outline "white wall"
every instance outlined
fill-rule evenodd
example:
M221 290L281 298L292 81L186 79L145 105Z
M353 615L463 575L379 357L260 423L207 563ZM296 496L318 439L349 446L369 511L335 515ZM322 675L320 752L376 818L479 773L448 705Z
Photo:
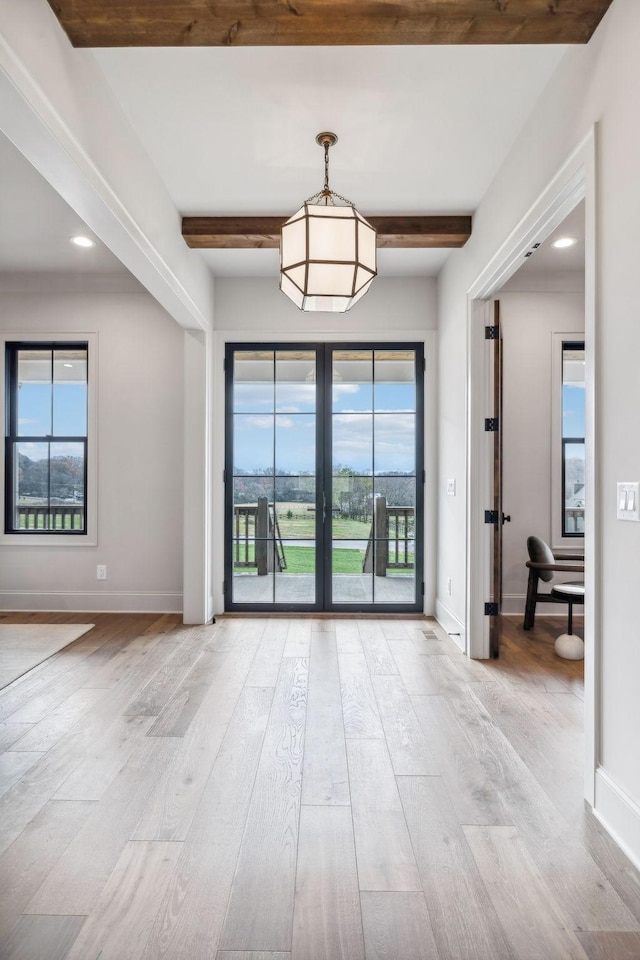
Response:
M351 333L362 340L369 334L378 339L384 336L394 337L396 331L437 329L436 282L433 278L377 278L364 298L345 314L317 313L302 313L278 288L278 277L268 278L216 279L214 299L215 329L227 331L254 331L258 340L261 333L285 332L289 335L317 333L319 338L328 340L336 333Z
M52 285L45 280L1 277L0 322L3 333L47 335L97 333L98 346L98 547L70 546L0 546L0 609L181 611L182 604L183 386L183 331L142 287L114 293L104 279L99 279L100 292L87 292L88 277L67 281L76 292L62 293L60 275ZM96 582L96 563L108 566L108 581Z
M600 767L596 780L596 811L640 864L640 765L637 760L636 730L640 729L640 699L637 694L640 662L637 592L640 525L615 520L615 482L640 478L640 452L634 414L640 407L637 241L637 223L640 212L640 128L636 120L640 83L640 6L636 0L614 0L589 45L569 49L474 217L474 234L465 248L451 255L439 282L440 426L439 597L448 575L463 580L465 567L465 495L452 500L442 494L447 476L465 476L465 399L467 291L590 129L598 123L597 222L598 333L590 348L598 353L597 403L600 495L597 507L601 520L601 602ZM464 618L464 590L456 590L452 602L459 617Z
M503 526L503 613L523 613L528 573L526 566L526 538L533 533L552 544L552 518L551 514L552 478L552 334L574 332L582 336L584 331L584 293L503 292L499 294L504 344L503 409L503 511L511 516L511 522ZM581 539L573 545L578 551L583 547ZM560 497L560 486L556 485L556 495Z
M423 341L425 345L426 371L425 378L425 610L433 614L435 599L436 523L435 519L437 364L436 327L436 281L432 278L377 278L366 296L346 314L303 314L279 291L277 278L229 279L216 278L214 312L216 327L213 362L214 391L213 496L213 587L215 612L224 610L222 587L223 576L224 489L222 479L224 464L224 379L223 364L225 344L229 342L271 340L296 341L370 340Z

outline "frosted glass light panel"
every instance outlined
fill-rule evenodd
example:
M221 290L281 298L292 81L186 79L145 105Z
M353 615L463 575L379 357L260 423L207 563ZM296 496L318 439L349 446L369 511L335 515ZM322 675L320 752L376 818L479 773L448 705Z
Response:
M415 544L417 433L416 378L415 350L337 350L332 354L332 599L335 604L407 604L416 602Z
M234 604L266 606L278 604L287 608L314 604L316 596L316 377L317 363L315 350L261 350L236 350L233 355L232 461L233 465L232 565L231 599Z
M562 355L562 516L562 537L584 538L585 482L585 357L584 342L563 342Z
M281 289L302 311L346 312L365 294L376 274L376 231L352 205L327 205L306 203L282 226L280 247L281 261Z

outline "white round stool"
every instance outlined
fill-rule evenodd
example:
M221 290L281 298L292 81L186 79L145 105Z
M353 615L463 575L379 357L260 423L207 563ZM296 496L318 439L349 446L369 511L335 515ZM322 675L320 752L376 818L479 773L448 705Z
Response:
M555 650L558 655L565 659L577 660L584 659L584 641L578 636L573 633L573 603L584 604L584 582L572 582L555 585L551 591L551 595L568 603L568 632L559 636L555 642Z

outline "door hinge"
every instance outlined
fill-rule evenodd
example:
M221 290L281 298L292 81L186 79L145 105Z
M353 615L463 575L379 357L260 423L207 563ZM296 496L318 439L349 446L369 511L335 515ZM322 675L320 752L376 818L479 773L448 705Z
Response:
M424 469L420 472L422 472L422 484L424 485L426 482L426 472Z
M227 363L226 358L223 358L223 369L226 373L227 367Z
M485 340L494 340L498 339L499 335L499 327L496 325L485 326Z
M484 425L484 432L498 432L499 426L499 421L497 417L491 418L485 418Z
M227 585L226 580L223 580L222 585L222 589L223 595L226 595L227 591Z
M424 597L425 589L425 584L423 580L421 583L421 593Z
M498 616L499 612L499 606L497 602L489 602L484 604L484 616Z
M424 374L426 371L426 358L423 357L422 360L422 370Z
M226 484L227 480L226 473L226 469L223 469L222 474L223 472L223 483Z
M498 510L484 510L484 524L490 524L497 525L498 521Z

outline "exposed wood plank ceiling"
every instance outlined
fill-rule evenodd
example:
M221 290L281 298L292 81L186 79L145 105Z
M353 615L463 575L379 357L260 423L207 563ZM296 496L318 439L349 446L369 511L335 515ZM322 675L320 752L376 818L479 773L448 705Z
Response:
M189 247L201 249L225 249L278 248L280 243L280 228L288 217L185 217L182 223L183 236ZM378 247L405 248L451 248L463 246L471 234L471 216L399 216L367 216L368 221L377 229Z
M218 0L214 3L209 0L48 0L75 47L178 46L259 46L477 44L568 44L587 43L613 0L384 0Z

